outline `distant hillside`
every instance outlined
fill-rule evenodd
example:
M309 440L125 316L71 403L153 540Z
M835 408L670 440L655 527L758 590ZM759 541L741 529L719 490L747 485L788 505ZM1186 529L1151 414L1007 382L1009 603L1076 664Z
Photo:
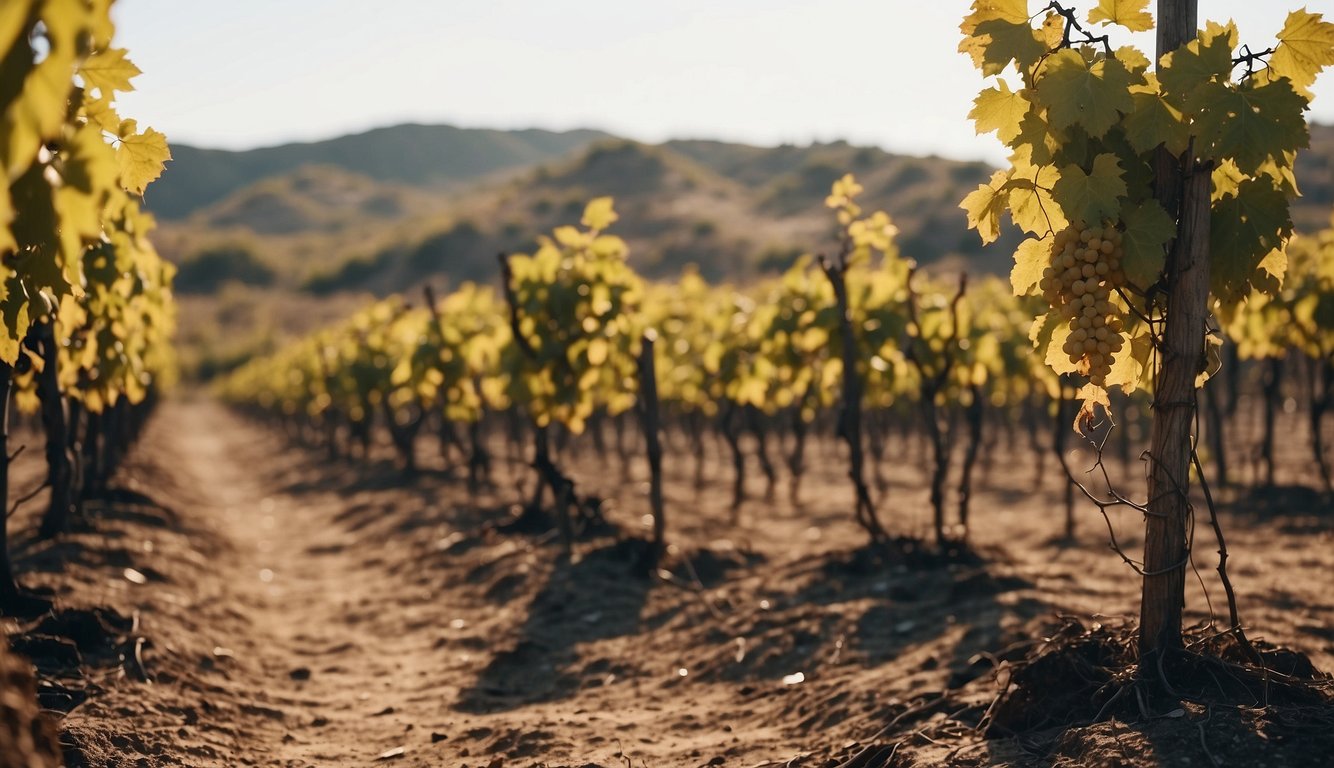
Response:
M709 279L743 279L786 268L801 252L832 248L832 216L823 205L832 181L851 169L866 187L864 206L888 210L901 228L904 252L927 264L953 257L959 266L975 261L983 249L956 203L992 173L985 164L894 156L877 149L855 147L843 143L767 149L707 142L673 142L659 147L613 139L597 144L573 160L545 165L506 185L470 193L466 200L440 209L447 219L430 231L409 237L313 277L305 287L320 293L357 289L383 293L403 289L430 278L493 280L496 251L530 250L536 237L557 225L577 221L586 200L603 194L615 197L620 219L613 230L629 242L633 266L647 276L670 277L692 263ZM1007 268L1002 258L1014 244L1013 237L989 249L999 256L989 264L971 266L997 273Z
M213 183L213 202L197 207L176 199L179 217L164 217L155 239L163 254L180 265L179 284L186 308L180 316L193 370L230 365L254 349L337 316L329 307L354 307L366 294L419 293L422 285L497 280L496 252L531 250L537 236L560 224L576 223L588 199L612 194L621 217L612 230L629 242L633 267L649 277L672 277L690 263L711 279L744 280L785 269L799 253L834 249L832 218L823 203L833 179L852 171L864 185L863 208L887 210L900 228L900 250L928 267L1006 274L1019 234L1012 228L984 249L957 204L993 172L985 163L903 156L840 142L800 146L758 147L697 139L651 146L587 131L566 133L481 131L403 126L317 144L235 153L176 148L180 163L149 191L158 214L180 185ZM1334 127L1312 126L1312 149L1299 154L1297 174L1303 195L1292 208L1299 232L1325 227L1334 204ZM191 181L192 152L217 168L203 180ZM444 149L427 150L436 134L460 139ZM257 312L276 300L282 311Z
M173 158L162 178L153 185L146 198L147 206L160 217L175 220L216 202L249 185L311 165L332 166L376 180L421 185L474 181L493 173L536 165L563 156L608 136L602 132L587 130L556 132L535 129L510 131L410 124L379 129L319 142L297 143L245 151L211 150L173 143Z

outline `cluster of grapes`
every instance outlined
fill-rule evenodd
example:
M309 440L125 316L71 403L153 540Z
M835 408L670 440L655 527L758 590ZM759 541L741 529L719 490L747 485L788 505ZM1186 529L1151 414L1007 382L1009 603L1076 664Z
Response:
M1121 233L1112 223L1090 227L1079 221L1055 234L1051 250L1051 265L1045 269L1040 284L1044 299L1060 311L1071 332L1062 348L1072 363L1077 364L1095 386L1104 386L1114 357L1124 346L1122 311L1111 301L1112 292L1123 283Z

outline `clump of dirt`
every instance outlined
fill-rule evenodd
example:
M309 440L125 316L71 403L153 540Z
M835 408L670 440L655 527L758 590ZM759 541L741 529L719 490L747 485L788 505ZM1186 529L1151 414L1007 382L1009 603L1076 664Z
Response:
M61 765L60 754L53 724L40 715L37 700L37 686L32 667L0 646L0 768L54 768Z
M1138 669L1137 628L1132 622L1109 625L1065 617L1062 624L1025 658L1001 665L997 672L1002 689L989 711L983 728L989 739L1020 735L1057 727L1084 726L1115 718L1130 720L1178 716L1185 702L1205 707L1301 710L1305 715L1320 714L1334 724L1334 679L1318 670L1304 654L1199 624L1185 633L1185 648L1166 652L1146 673Z

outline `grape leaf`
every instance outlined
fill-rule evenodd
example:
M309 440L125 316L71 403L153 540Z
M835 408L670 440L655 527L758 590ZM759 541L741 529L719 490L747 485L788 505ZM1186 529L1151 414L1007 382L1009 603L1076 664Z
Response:
M1134 105L1129 89L1134 79L1123 64L1115 59L1099 58L1090 63L1077 50L1067 49L1052 55L1043 74L1036 84L1037 100L1048 108L1048 122L1059 131L1074 125L1081 125L1092 138L1099 138L1120 119L1120 114L1133 111Z
M1266 179L1247 179L1240 184L1235 195L1223 197L1211 207L1211 287L1214 294L1227 304L1241 300L1252 289L1252 278L1259 266L1272 250L1281 248L1284 241L1292 232L1287 196Z
M1334 65L1334 23L1324 21L1321 13L1310 13L1304 10L1289 12L1283 28L1277 36L1280 42L1269 59L1270 74L1276 77L1287 77L1295 90L1310 100L1309 87L1323 68Z
M965 36L958 47L959 52L968 54L977 68L987 75L997 74L1017 57L1032 64L1045 53L1046 48L1030 25L1027 0L975 0L971 12L959 26Z
M1098 5L1089 11L1088 20L1089 24L1098 23L1105 25L1116 24L1135 32L1147 31L1153 28L1154 22L1152 15L1147 12L1148 0L1099 0Z
M160 176L166 162L172 158L164 135L151 127L140 133L134 133L123 135L116 153L121 175L121 183L126 190L140 196L148 184Z
M102 98L110 98L115 91L130 91L134 89L130 80L143 72L126 57L127 53L126 49L111 49L97 52L86 58L78 70L88 87L97 88Z
M606 229L619 218L613 209L613 198L606 196L592 199L587 205L581 221L582 225L592 231L598 232Z
M1137 152L1144 153L1149 152L1161 144L1176 157L1186 150L1189 140L1189 130L1180 111L1169 103L1156 89L1136 89L1132 94L1133 108L1123 121L1126 138Z
M1095 156L1091 173L1086 174L1078 165L1070 164L1063 167L1051 190L1068 220L1095 223L1114 216L1120 210L1120 200L1127 192L1119 160L1114 154L1105 153Z
M0 253L12 251L18 248L17 242L14 238L11 228L15 213L8 185L0 184Z
M1112 416L1109 396L1106 389L1089 383L1082 387L1077 394L1077 398L1080 402L1080 408L1074 419L1073 427L1076 432L1086 435L1095 427L1098 420L1098 408L1102 409L1108 417Z
M1008 145L1019 135L1021 122L1032 106L1021 92L1011 91L1007 83L1001 80L998 87L988 88L982 91L974 102L975 106L968 116L975 121L977 132L981 134L995 131L1000 140Z
M1049 165L1062 149L1062 145L1053 134L1051 127L1038 110L1030 110L1021 122L1019 134L1011 145L1015 151L1011 162L1035 165Z
M1020 22L1012 22L1002 19L992 19L979 24L976 37L970 38L977 43L966 52L972 55L976 66L987 76L999 74L1013 62L1020 71L1026 71L1039 61L1048 50L1047 46L1026 19Z
M1176 236L1176 223L1157 201L1151 199L1128 206L1121 216L1124 226L1122 245L1123 252L1122 269L1129 283L1143 289L1157 281L1165 262L1164 246Z
M1198 89L1211 82L1228 80L1232 69L1232 51L1236 45L1237 31L1233 24L1222 27L1210 21L1205 31L1196 39L1164 55L1157 70L1157 75L1165 94L1176 104L1181 104Z
M1011 273L1011 286L1016 296L1028 295L1033 292L1042 278L1043 271L1051 264L1050 242L1036 238L1028 238L1021 243L1014 254L1015 264Z
M1009 190L1009 205L1012 221L1022 229L1033 234L1041 234L1062 229L1069 223L1052 195L1051 189L1061 175L1053 166L1017 167L1006 186Z
M1242 173L1235 160L1228 158L1222 158L1216 165L1211 175L1212 185L1211 202L1216 202L1226 195L1235 195L1241 183L1250 177Z
M983 244L995 241L999 236L1000 218L1009 204L1009 193L1005 187L1010 175L1007 171L996 171L987 184L982 184L974 191L966 196L959 206L967 212L968 225L977 231Z
M1309 142L1308 128L1304 116L1307 101L1294 91L1291 84L1283 79L1257 84L1245 83L1237 85L1214 82L1203 85L1188 100L1188 109L1196 113L1194 133L1197 137L1196 151L1206 157L1235 158L1243 171L1256 168L1271 159L1307 146Z
M0 361L13 365L16 361L20 352L20 342L26 336L29 326L29 304L18 277L12 275L3 281L3 289L0 298L0 335Z
M1119 386L1127 394L1135 391L1143 379L1145 372L1149 370L1154 349L1151 336L1146 332L1131 336L1122 350L1114 355L1111 369L1105 381L1107 387Z
M29 17L34 0L6 0L0 7L0 51L8 51L23 29Z
M1046 364L1058 375L1077 372L1079 367L1077 363L1072 363L1063 348L1071 332L1067 323L1060 318L1058 313L1053 311L1048 315L1057 318L1050 324L1051 334L1044 360Z

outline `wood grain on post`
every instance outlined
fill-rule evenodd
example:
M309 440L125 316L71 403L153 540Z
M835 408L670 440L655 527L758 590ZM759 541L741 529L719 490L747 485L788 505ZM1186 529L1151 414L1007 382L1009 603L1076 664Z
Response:
M1204 352L1206 318L1208 314L1211 166L1198 167L1191 149L1179 159L1159 147L1155 195L1178 221L1177 237L1166 259L1167 311L1161 358L1155 389L1151 442L1139 644L1142 671L1164 650L1180 646L1187 551L1187 531L1192 433L1196 404L1196 379ZM1197 37L1197 3L1193 0L1158 0L1157 59Z

